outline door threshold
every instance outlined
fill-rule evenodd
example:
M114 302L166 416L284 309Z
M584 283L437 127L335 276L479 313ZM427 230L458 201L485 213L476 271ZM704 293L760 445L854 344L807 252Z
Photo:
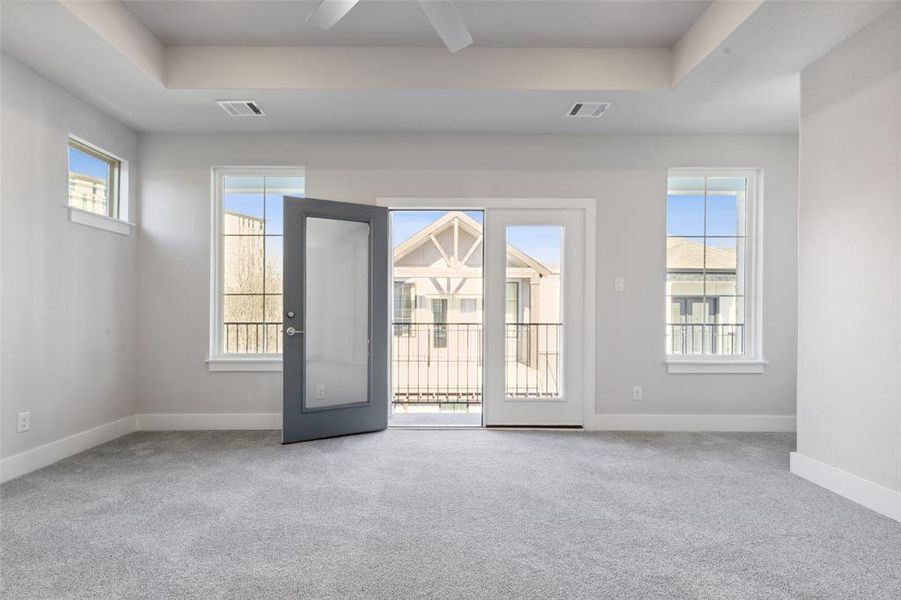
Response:
M483 429L483 425L471 424L389 424L387 428L392 429L425 430L449 430L472 429Z
M585 431L584 427L580 425L551 425L547 426L533 425L492 425L490 426L486 426L487 429L495 430L518 431Z

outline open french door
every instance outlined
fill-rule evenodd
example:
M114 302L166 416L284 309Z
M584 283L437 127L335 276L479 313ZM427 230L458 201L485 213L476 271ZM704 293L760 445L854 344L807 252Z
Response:
M586 327L585 314L585 212L577 209L494 209L486 212L485 245L486 326L485 331L485 388L484 421L486 426L582 427L585 402L585 335L593 335Z
M386 208L330 201L287 197L284 206L284 254L283 443L288 443L381 430L387 427L388 407L388 214Z

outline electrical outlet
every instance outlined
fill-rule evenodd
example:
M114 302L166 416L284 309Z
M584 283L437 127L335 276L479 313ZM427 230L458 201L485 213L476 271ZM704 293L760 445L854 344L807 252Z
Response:
M317 384L316 387L316 398L319 399L325 399L327 395L326 392L326 386L323 384Z
M632 392L632 397L633 401L641 401L643 397L642 386L634 385Z
M30 410L25 412L19 412L17 416L17 433L26 432L30 430L31 416Z
M624 279L621 277L617 277L615 280L615 292L616 292L620 293L624 291Z

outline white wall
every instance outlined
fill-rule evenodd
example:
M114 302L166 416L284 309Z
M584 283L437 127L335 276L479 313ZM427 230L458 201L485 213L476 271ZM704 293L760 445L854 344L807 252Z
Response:
M68 184L67 134L73 133L130 161L131 198L137 193L137 134L66 92L14 60L3 55L0 70L2 77L2 250L2 390L0 453L4 458L136 413L136 297L137 235L127 237L69 222L66 208ZM16 434L16 412L31 411L31 432Z
M901 489L901 256L901 10L896 10L850 39L803 71L800 137L800 313L798 399L798 453L897 492ZM897 513L901 519L901 496Z
M794 415L796 383L797 136L790 135L631 136L373 135L240 134L206 135L148 134L141 138L142 193L142 234L140 240L140 412L276 413L281 409L279 373L209 373L205 362L209 336L210 168L215 165L299 165L307 168L307 194L312 197L372 204L378 196L589 197L598 199L598 413ZM665 193L668 167L763 167L765 174L765 358L771 362L763 375L668 375L663 363ZM644 385L644 402L631 401L632 384ZM616 276L625 277L626 293L614 294L613 283Z

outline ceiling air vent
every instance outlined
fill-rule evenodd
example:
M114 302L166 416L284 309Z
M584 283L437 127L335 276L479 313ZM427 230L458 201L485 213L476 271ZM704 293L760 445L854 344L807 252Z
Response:
M569 117L590 118L597 118L603 115L608 110L611 105L611 102L576 102L571 108L568 114Z
M218 100L217 104L221 106L230 116L237 117L262 117L266 115L254 100Z

